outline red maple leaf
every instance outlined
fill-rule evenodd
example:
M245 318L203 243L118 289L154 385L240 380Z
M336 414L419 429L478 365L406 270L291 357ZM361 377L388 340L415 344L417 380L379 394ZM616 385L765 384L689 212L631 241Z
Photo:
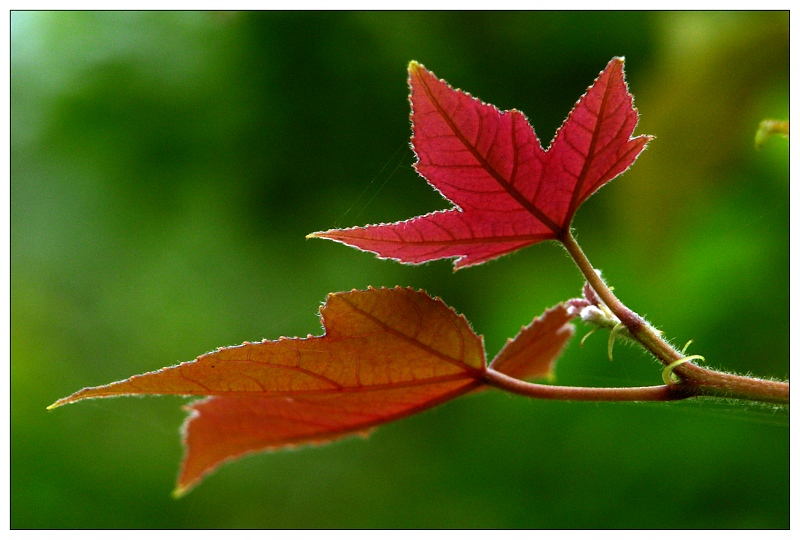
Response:
M573 215L584 199L631 166L652 136L631 137L639 118L624 78L623 58L614 58L576 104L548 149L544 150L525 116L517 110L502 111L450 86L415 61L409 64L413 131L412 144L418 160L414 167L425 179L457 207L396 223L317 232L308 236L330 239L401 262L417 264L437 259L457 257L456 269L480 263L545 240L561 238L569 229Z

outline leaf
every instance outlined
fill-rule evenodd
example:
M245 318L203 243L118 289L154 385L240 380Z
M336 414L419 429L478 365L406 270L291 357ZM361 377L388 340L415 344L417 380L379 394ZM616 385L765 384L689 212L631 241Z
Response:
M415 61L409 64L413 130L412 145L417 156L416 171L456 207L400 222L312 233L309 237L325 238L407 263L417 264L437 259L457 257L455 269L478 264L544 240L557 239L568 231L574 214L582 202L603 185L627 169L636 159L651 137L631 137L639 117L624 79L623 58L614 58L577 103L556 135L548 150L544 150L525 116L517 110L502 111L450 86Z
M569 339L574 335L574 328L569 322L576 316L569 313L568 309L563 303L545 311L541 316L534 319L530 325L523 327L514 339L509 339L490 365L491 368L518 379L532 379L552 376L555 362L560 355Z
M177 488L182 493L223 461L252 452L300 444L326 442L352 433L361 433L377 425L413 414L465 393L479 385L486 368L482 341L471 329L466 320L437 299L409 289L395 288L330 294L320 313L327 333L320 337L267 341L220 349L192 361L104 386L85 389L55 403L54 407L86 398L144 394L213 395L210 399L188 405L191 413L183 429L187 450Z
M482 338L475 334L464 317L457 314L439 299L432 299L425 292L399 287L331 294L320 310L326 332L323 336L248 343L207 353L196 360L106 385L81 390L52 404L49 409L84 399L127 395L160 394L212 396L186 406L190 413L182 429L186 452L175 492L179 496L224 462L250 453L311 443L320 444L353 434L364 434L376 426L420 412L484 385L482 380L486 370ZM569 335L563 305L547 311L507 344L493 364L507 374L541 374L544 365L550 366Z

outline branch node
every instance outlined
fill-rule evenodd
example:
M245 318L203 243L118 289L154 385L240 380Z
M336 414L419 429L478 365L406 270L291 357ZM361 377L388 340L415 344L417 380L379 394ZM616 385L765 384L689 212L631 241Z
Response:
M690 361L694 359L699 359L705 362L705 358L700 355L692 355L680 359L668 364L662 372L662 378L667 385L679 384L680 380L673 372L675 368L682 364ZM684 346L684 352L691 342L691 341Z

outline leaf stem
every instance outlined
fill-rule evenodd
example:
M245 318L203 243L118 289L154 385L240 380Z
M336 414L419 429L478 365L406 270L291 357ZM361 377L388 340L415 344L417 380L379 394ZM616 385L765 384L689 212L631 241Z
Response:
M692 388L676 385L668 385L641 387L614 387L610 388L596 387L580 387L545 385L526 382L509 376L493 369L488 368L482 379L485 383L496 388L520 395L541 399L584 401L670 401L684 399L697 395Z
M682 381L671 386L680 386L691 390L692 395L702 395L789 404L789 383L762 379L725 373L701 367L690 362L686 362L675 367L674 372ZM622 303L612 292L595 270L573 236L569 229L558 237L592 288L611 311L627 328L632 336L646 349L666 366L684 358L683 354L670 345L649 323Z

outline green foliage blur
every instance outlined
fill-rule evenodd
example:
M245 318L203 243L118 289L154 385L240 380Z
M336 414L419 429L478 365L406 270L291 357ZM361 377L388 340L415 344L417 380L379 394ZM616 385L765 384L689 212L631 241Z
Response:
M469 396L379 429L367 440L352 438L328 446L252 456L222 467L182 500L170 499L182 452L179 434L184 398L169 397L88 401L46 413L45 406L79 389L185 361L220 346L321 332L316 310L328 292L398 285L421 287L464 313L485 340L490 359L519 328L552 304L579 295L583 280L560 246L546 243L454 275L450 261L408 267L330 242L304 239L312 231L403 219L448 206L412 169L406 66L414 58L446 80L501 108L523 110L545 143L612 55L625 55L628 81L642 117L636 132L657 135L632 169L595 194L576 215L577 238L624 302L659 326L678 347L693 338L690 354L703 354L712 367L770 377L789 376L788 141L773 137L757 152L752 141L762 118L789 118L789 13L655 13L382 12L376 13L14 12L12 16L11 523L14 528L462 527L525 528L784 528L789 526L789 435L787 410L715 401L663 404L596 404L536 401L492 391ZM660 384L660 367L638 349L619 345L609 363L605 333L597 333L581 349L575 339L557 366L557 383L595 386Z

